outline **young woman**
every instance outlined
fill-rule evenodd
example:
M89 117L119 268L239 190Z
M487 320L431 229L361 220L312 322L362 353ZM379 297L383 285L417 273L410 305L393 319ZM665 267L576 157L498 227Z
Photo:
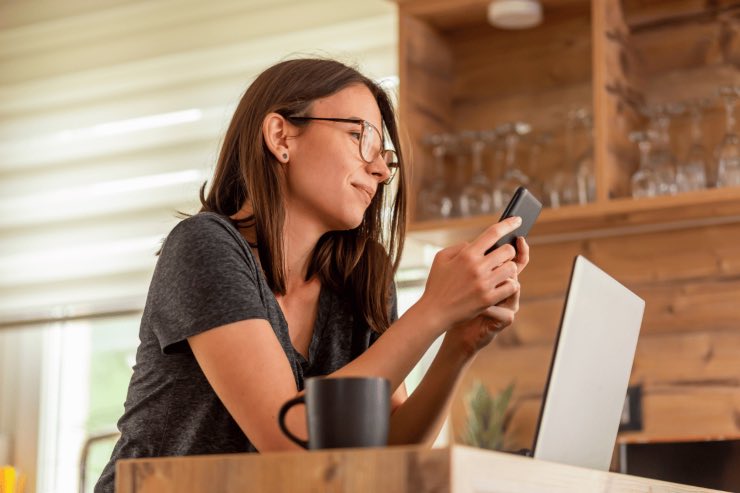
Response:
M331 59L301 59L282 62L261 73L243 96L230 123L208 194L201 188L201 212L180 222L165 239L153 277L141 323L136 363L119 425L121 436L95 491L112 492L115 461L121 458L285 450L298 448L280 432L276 417L281 404L302 391L305 379L312 376L380 376L388 379L393 387L390 444L431 444L442 425L457 382L478 351L513 321L519 302L518 275L528 262L528 246L520 237L517 250L508 245L483 255L492 244L519 225L515 217L492 226L473 241L442 250L435 258L422 298L398 319L393 281L403 245L408 179L392 104L381 87L355 70ZM416 391L408 397L402 381L437 337L446 334L437 356ZM305 436L305 413L300 406L287 415L289 428ZM398 186L392 202L389 186L395 178Z

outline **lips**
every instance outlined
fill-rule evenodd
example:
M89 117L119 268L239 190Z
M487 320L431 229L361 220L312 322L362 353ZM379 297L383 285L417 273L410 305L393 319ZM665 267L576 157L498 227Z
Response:
M375 190L372 188L368 186L360 184L353 184L353 186L362 192L364 192L367 196L369 201L373 201L372 200L375 194Z

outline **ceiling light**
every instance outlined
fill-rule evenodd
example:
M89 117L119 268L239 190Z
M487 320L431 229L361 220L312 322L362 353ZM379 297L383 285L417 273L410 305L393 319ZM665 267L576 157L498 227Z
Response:
M493 26L504 29L522 29L534 27L538 25L542 22L542 7L539 0L493 0L488 7L488 20Z

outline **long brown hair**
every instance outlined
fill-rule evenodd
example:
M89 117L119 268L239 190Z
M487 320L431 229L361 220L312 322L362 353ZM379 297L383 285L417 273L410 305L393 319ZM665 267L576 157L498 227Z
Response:
M235 215L249 199L253 214L236 225L255 227L258 253L268 284L274 293L285 295L283 229L285 216L283 194L279 178L279 163L269 150L263 138L262 125L267 114L274 112L286 117L304 114L315 100L329 96L352 84L363 84L371 91L378 105L385 128L399 158L398 187L391 204L387 204L390 194L381 183L359 227L351 230L328 232L319 239L309 263L306 281L316 274L323 284L338 292L348 291L356 313L376 332L382 332L389 326L389 306L393 277L399 264L405 236L407 179L394 109L387 94L380 86L357 70L334 60L311 58L283 61L262 72L249 87L241 99L226 133L209 192L205 195L206 181L200 189L201 210L214 212L227 216ZM389 224L384 224L383 215L388 218Z

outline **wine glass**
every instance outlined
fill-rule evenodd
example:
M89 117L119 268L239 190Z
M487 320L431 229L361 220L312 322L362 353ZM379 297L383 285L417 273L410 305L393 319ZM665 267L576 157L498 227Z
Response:
M424 139L423 143L427 146L431 146L434 159L431 171L424 178L417 202L417 212L421 219L426 220L451 217L453 205L452 198L446 185L445 160L451 138L450 134L433 134Z
M740 185L740 138L735 129L735 120L734 109L737 98L740 93L740 86L727 85L720 88L720 93L723 98L726 112L726 128L724 137L716 149L717 163L717 186L733 186Z
M545 188L544 192L546 200L552 208L557 208L564 205L574 204L578 203L578 184L577 175L574 171L575 139L575 134L578 110L572 110L567 113L565 120L565 152L563 161L558 170L550 178L545 184Z
M521 122L514 122L505 124L500 127L500 134L504 136L504 141L506 146L505 163L505 168L503 173L498 181L497 186L501 192L501 196L503 203L508 203L511 198L518 187L529 185L530 179L520 168L517 168L517 148L521 136L528 134L531 130L531 126L527 123Z
M595 201L595 187L593 135L593 118L589 111L585 109L580 109L575 112L574 117L579 130L580 137L578 145L575 148L575 169L577 202L582 205Z
M645 112L649 119L648 136L651 140L650 165L657 179L657 195L672 195L677 193L676 174L676 159L671 149L670 140L670 131L671 115L680 111L680 107L672 105L657 105L646 108Z
M652 197L658 195L658 179L652 167L650 158L652 142L647 132L633 132L629 134L629 139L637 144L639 151L639 166L637 171L632 175L631 179L632 197L637 198Z
M505 167L506 151L504 140L499 128L486 130L481 133L481 138L492 151L493 155L488 170L488 174L489 180L492 185L490 193L492 202L492 211L501 210L505 204L503 200L502 190L497 185L503 173Z
M472 169L472 175L467 185L463 188L461 198L461 207L463 216L468 216L482 214L490 214L493 210L493 199L491 195L492 186L490 181L484 172L483 161L483 153L486 145L481 132L466 131L462 133L461 137L465 142L469 143Z
M703 111L709 104L709 99L701 99L688 102L688 107L691 117L691 143L685 157L677 168L676 175L676 181L679 192L698 190L706 188L707 184L707 150L703 143L702 127Z
M532 138L529 154L529 160L528 175L530 179L529 189L531 193L541 201L544 197L544 184L540 177L540 165L542 158L542 151L549 143L552 139L552 134L548 132L541 132Z

